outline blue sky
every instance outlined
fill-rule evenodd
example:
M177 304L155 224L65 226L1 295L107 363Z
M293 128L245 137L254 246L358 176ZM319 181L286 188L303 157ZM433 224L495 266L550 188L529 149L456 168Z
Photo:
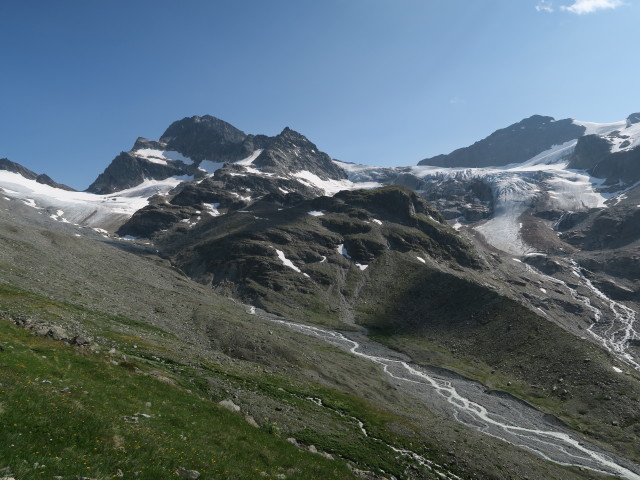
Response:
M376 165L404 165L472 143L496 130L534 114L601 122L617 121L640 109L640 97L636 87L640 72L637 56L637 31L640 24L640 0L101 0L3 0L0 4L0 155L76 188L85 189L119 152L129 150L138 135L157 139L172 121L191 115L213 114L248 133L278 134L286 125L300 132L336 159Z

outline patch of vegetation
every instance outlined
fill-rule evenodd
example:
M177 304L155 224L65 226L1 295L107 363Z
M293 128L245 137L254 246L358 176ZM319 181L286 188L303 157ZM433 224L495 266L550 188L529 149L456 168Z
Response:
M54 476L85 476L93 478L110 478L121 473L128 477L137 472L137 478L148 479L174 478L176 468L197 470L210 478L259 478L263 471L267 479L283 473L288 478L352 478L344 463L330 460L300 450L286 442L246 423L242 417L232 413L206 399L137 372L144 372L145 365L134 361L129 364L102 355L83 352L46 338L36 337L3 320L0 324L1 347L0 356L0 390L2 401L0 412L0 468L9 467L18 478L50 478Z

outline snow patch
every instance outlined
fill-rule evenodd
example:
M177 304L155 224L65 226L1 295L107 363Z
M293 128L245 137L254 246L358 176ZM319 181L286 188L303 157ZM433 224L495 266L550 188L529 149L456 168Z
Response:
M383 221L381 221L377 219L373 219L372 221L377 224L380 225L384 224L381 222Z
M294 265L292 261L286 258L285 254L280 250L274 248L276 247L270 247L275 249L278 257L282 262L283 264L284 265L294 270L299 273L303 273L299 270L301 269Z
M193 164L193 160L176 151L167 151L148 148L140 149L131 152L136 156L142 158L152 163L167 165L169 161L180 161L187 165Z
M337 248L338 253L344 256L345 258L350 259L351 259L351 257L344 246L344 244L339 244Z
M228 192L246 202L250 202L251 201L251 197L249 196L242 196L239 194L235 192ZM244 212L243 210L242 212Z
M613 153L631 150L639 146L640 146L640 122L629 126L624 129L613 133L606 137L611 142L611 152Z
M351 260L352 258L348 253L345 247L344 248L344 244L340 244L337 248L338 253L342 255L346 258ZM358 263L360 262L355 262L356 267L363 271L367 269L369 265L365 265ZM325 259L326 261L326 257L323 257L323 263Z
M219 206L220 208L220 203L213 203L209 204L205 204L205 210L206 208L208 214L215 217L221 215L221 214L218 210Z
M244 159L234 162L234 163L239 165L248 166L252 165L254 161L263 151L262 149L257 149L259 150L256 150L249 156Z
M586 122L573 120L574 125L582 126L586 128L584 135L605 135L610 133L616 130L622 129L626 127L626 120L610 123L600 123Z
M615 372L619 373L623 373L623 370L615 366L612 367Z
M215 162L208 160L204 160L198 165L199 170L203 171L210 175L212 175L218 170L224 166L224 162Z
M421 262L424 264L426 264L426 260L424 258L417 256L416 258Z
M296 178L302 183L308 186L317 188L323 191L325 195L331 196L342 190L365 189L369 189L381 187L383 185L378 182L367 182L355 183L349 180L324 180L311 172L304 170L292 174Z
M324 214L324 212L322 211L310 211L306 213L309 215L318 217L319 216L323 216Z
M40 209L34 200L30 198L22 199L22 201L28 206L33 208Z

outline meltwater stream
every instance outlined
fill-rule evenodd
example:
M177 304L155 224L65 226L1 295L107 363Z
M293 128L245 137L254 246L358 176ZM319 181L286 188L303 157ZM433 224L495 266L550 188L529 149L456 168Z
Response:
M250 307L250 312L304 334L316 337L351 353L381 366L383 371L398 388L419 399L431 410L439 414L451 416L459 422L485 434L501 439L521 448L526 449L550 461L563 465L580 467L630 480L640 480L640 467L625 459L605 452L580 438L543 413L507 394L498 392L486 392L481 384L448 373L428 369L411 363L410 359L368 339L354 336L357 340L348 337L342 333L326 329L293 323Z
M564 284L571 292L573 296L584 303L594 314L594 323L586 330L611 353L636 370L640 370L640 360L631 353L628 348L631 341L640 339L640 331L636 330L637 326L636 312L630 308L611 299L596 287L583 273L579 265L573 260L572 265L572 273L580 279L593 296L609 307L609 311L607 315L591 303L588 298L579 295L576 290Z

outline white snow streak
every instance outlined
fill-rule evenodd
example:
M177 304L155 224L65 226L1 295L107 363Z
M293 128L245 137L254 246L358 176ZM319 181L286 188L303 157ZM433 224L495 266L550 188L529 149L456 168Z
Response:
M140 149L131 152L136 156L142 158L150 162L163 165L168 165L168 162L173 161L180 161L187 165L193 164L193 161L189 158L175 151L167 151L148 148Z
M274 248L276 247L270 247L275 249L278 257L286 267L288 267L294 270L299 273L303 273L302 272L298 267L294 265L292 261L287 258L286 257L283 251L276 249ZM305 274L305 276L307 276L308 277L309 276Z

